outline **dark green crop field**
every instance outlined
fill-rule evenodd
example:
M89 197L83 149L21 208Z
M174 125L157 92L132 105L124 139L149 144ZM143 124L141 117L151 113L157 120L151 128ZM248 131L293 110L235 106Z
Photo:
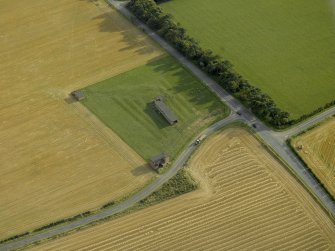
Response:
M212 123L227 116L228 112L228 108L212 93L199 81L172 58L168 56L112 78L90 86L83 89L87 97L82 103L89 109L129 145L143 157L147 160L154 155L164 152L168 153L172 158L192 140L203 129ZM177 116L179 120L178 124L170 126L163 116L158 113L153 107L152 102L156 96L163 96L167 104L174 112Z
M251 82L251 84L260 88L274 99L278 106L291 114L292 118L296 118L304 114L309 113L321 106L335 99L335 0L256 0L252 1L238 0L178 0L167 2L161 5L164 10L172 14L179 23L188 31L189 35L199 41L202 47L211 50L232 62L238 72Z

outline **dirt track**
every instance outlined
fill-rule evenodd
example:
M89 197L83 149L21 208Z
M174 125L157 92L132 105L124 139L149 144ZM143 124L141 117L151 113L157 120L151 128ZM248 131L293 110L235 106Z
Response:
M263 147L259 142L243 129L229 129L224 132L207 140L191 160L189 165L194 176L200 179L202 189L197 191L137 212L41 245L30 250L209 250L269 250L273 249L292 250L331 250L335 248L335 225L325 214L305 190Z
M79 104L72 103L68 98L69 92L136 67L162 55L162 51L103 1L62 0L58 1L49 1L37 0L16 2L5 0L1 2L0 29L0 157L1 161L0 202L0 239L100 206L108 201L121 197L147 182L154 175L145 165L145 161L136 154L115 135L83 110Z

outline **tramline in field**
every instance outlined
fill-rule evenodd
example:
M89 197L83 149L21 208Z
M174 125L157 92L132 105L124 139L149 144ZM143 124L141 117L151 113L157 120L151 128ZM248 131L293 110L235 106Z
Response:
M293 139L292 143L296 151L307 164L308 166L326 188L335 199L335 120L334 118L305 133L298 137Z
M10 0L1 1L0 62L0 144L1 174L0 191L0 240L69 217L97 208L110 201L122 198L147 183L154 175L143 159L110 130L79 104L69 99L69 93L88 85L137 67L164 54L156 45L103 1L75 1L61 0L56 2L40 0L14 2Z
M192 174L200 183L201 189L131 214L41 245L29 250L159 250L219 250L223 248L229 250L269 250L273 249L294 250L331 250L335 248L335 227L334 223L306 191L276 159L251 135L243 129L235 128L230 128L206 140L201 146L188 165Z

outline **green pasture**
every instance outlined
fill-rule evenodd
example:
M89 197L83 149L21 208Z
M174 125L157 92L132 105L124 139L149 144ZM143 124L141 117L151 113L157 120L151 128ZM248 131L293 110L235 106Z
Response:
M87 98L81 102L137 152L146 159L162 152L166 152L173 158L203 129L213 122L223 118L228 115L228 109L224 104L190 73L172 58L167 56L125 73L119 75L96 84L86 87L83 91ZM178 125L170 126L166 120L153 109L152 100L157 96L164 96L166 102L178 117L179 121Z
M254 85L260 88L274 99L278 106L291 114L292 118L296 118L304 114L311 112L317 108L335 99L335 0L256 0L252 1L238 0L173 0L160 5L164 10L172 14L175 18L188 32L191 36L198 40L201 46L211 50L232 62L236 69L240 73Z

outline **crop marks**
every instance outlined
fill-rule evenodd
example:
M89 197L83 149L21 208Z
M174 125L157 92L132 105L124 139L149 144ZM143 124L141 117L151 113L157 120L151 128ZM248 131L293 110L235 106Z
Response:
M1 1L0 32L0 173L0 239L32 229L100 206L108 201L119 198L133 191L147 182L154 176L143 160L118 137L80 105L72 102L67 96L71 91L139 66L163 54L155 45L103 1L66 0L52 1L36 0L15 2L10 0Z
M231 128L209 139L201 145L199 150L189 163L189 167L194 177L200 180L201 189L137 212L38 246L32 250L170 250L295 250L331 250L335 248L335 225L328 217L320 207L286 169L269 154L258 141L243 129Z

